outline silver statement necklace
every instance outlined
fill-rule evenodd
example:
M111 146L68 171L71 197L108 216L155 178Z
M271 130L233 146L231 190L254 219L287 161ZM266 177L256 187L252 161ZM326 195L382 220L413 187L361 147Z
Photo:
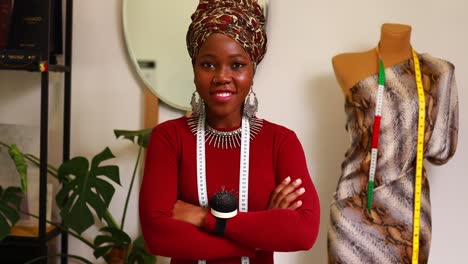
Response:
M228 149L236 148L240 147L241 143L242 127L232 131L220 131L213 128L206 123L204 124L205 136L205 142L209 144L207 145L214 146L215 148ZM250 126L250 140L253 140L260 131L263 124L262 120L254 117L247 120ZM192 133L195 135L197 134L197 130L198 124L200 117L188 117L188 125Z

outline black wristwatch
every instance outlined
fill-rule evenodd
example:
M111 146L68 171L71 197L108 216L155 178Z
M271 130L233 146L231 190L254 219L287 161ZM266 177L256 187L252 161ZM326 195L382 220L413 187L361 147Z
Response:
M224 192L219 192L215 194L212 198L210 203L211 205L211 213L216 219L216 221L214 233L220 236L224 236L227 220L237 215L237 210L238 202L236 197L232 193L223 191Z

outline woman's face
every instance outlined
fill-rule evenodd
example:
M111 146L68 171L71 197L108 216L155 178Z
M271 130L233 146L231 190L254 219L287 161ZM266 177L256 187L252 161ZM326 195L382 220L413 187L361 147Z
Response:
M201 47L193 65L194 71L196 89L206 104L208 117L227 118L231 118L240 119L242 111L241 110L245 99L253 83L254 71L253 64L249 56L243 48L233 39L225 35L218 33L214 33L208 37Z

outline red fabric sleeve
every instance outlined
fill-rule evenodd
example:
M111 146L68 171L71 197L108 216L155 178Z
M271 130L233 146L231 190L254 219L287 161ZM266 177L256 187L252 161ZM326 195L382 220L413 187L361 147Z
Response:
M292 132L280 143L277 158L277 183L288 176L293 179L302 178L302 186L307 190L299 199L303 202L302 206L296 210L282 209L276 209L264 211L239 213L227 222L224 236L239 242L247 246L270 251L290 251L307 250L311 248L315 242L318 234L320 218L320 206L317 193L309 175L306 163L304 152L300 143L295 134ZM213 232L215 225L215 219L211 214L207 214L204 228L209 232ZM251 192L256 190L248 190Z
M141 186L139 202L139 212L142 231L147 246L152 254L182 259L191 260L203 259L208 260L221 258L247 256L253 257L255 250L234 241L214 236L194 226L172 218L172 210L177 198L178 158L180 154L177 145L177 128L166 123L155 128L151 136L148 149L143 180Z

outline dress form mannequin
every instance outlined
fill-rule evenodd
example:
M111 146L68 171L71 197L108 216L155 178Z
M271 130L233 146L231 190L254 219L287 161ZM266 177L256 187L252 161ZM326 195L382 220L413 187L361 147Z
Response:
M350 88L358 82L358 81L378 72L378 56L375 48L368 51L355 53L346 53L337 55L333 57L332 62L336 77L346 96ZM380 40L378 45L379 51L384 62L385 67L390 67L407 60L412 57L412 53L410 41L411 33L411 27L408 25L386 23L382 25Z
M414 186L414 178L416 166L416 147L418 115L418 99L412 53L410 41L411 27L407 25L391 24L383 24L378 48L385 67L385 82L382 103L382 116L379 136L373 202L369 213L366 207L371 153L371 141L376 110L378 83L379 61L376 49L363 52L341 54L334 57L332 61L336 77L345 94L346 128L350 135L351 141L342 164L342 172L330 209L330 223L328 233L328 263L388 263L392 264L411 263L412 255L412 246ZM458 101L454 73L454 67L450 62L424 54L418 54L426 103L424 158L434 164L443 164L451 158L456 150L458 130ZM431 238L431 214L429 182L423 167L421 202L421 215L419 243L419 263L427 263L429 255Z

